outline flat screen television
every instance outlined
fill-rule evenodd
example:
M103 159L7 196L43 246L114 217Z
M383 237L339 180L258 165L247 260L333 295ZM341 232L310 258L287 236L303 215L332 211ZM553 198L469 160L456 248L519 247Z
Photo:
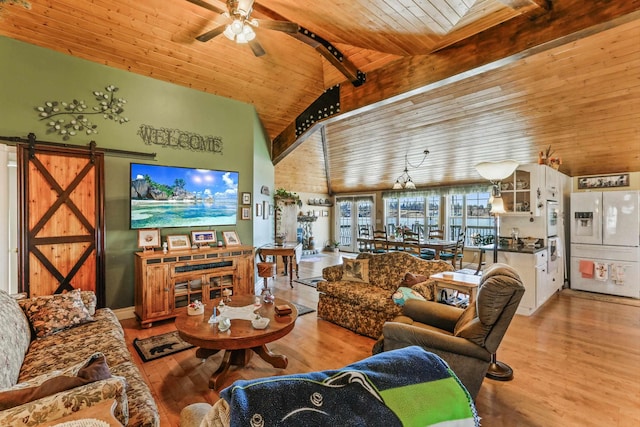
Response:
M130 229L235 225L237 221L239 172L131 163L130 168L131 185L130 194Z

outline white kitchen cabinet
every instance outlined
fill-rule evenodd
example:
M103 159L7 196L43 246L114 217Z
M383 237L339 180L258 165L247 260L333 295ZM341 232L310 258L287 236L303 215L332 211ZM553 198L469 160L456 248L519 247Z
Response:
M544 205L542 202L542 194L544 182L544 171L536 164L520 165L513 174L501 182L501 193L506 211L506 215L527 215L539 216L543 213Z
M525 292L518 307L517 314L526 315L531 315L541 306L546 302L561 285L555 288L549 283L555 283L552 276L547 270L547 250L546 249L533 253L498 251L498 262L506 264L514 268L519 275L525 288ZM491 251L487 251L486 255L488 260L492 260L493 256Z

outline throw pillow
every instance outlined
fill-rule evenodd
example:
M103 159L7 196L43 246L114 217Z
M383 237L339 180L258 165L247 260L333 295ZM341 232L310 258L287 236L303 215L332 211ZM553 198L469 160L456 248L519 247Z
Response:
M425 281L429 279L429 277L424 275L416 274L409 272L407 272L404 277L404 278L400 284L400 286L409 287L411 287L417 284Z
M94 320L81 299L81 290L77 289L70 292L48 296L44 296L19 302L26 314L37 337L40 338L48 336L63 330L77 326Z
M343 259L343 271L342 280L369 283L369 259Z
M47 379L39 385L26 388L22 387L6 391L0 392L0 410L4 410L30 402L48 396L93 382L105 379L110 378L111 374L106 362L105 356L100 353L95 353L84 366L80 368L75 376L62 375Z
M415 299L425 301L427 300L417 292L410 288L406 287L400 287L392 294L392 298L395 303L400 306L403 306L407 300L411 299Z

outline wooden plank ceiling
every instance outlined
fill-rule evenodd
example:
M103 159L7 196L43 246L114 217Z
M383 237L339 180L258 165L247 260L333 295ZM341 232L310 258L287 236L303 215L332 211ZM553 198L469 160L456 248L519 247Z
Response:
M431 153L421 168L409 171L418 187L480 181L473 165L483 160L513 158L523 163L535 162L538 151L550 145L563 160L562 171L570 175L601 174L640 170L640 2L586 2L579 0L350 0L257 0L249 18L292 21L303 28L295 34L255 27L256 39L267 54L256 58L247 44L238 44L221 35L202 43L194 38L230 20L218 14L228 6L219 0L90 0L35 0L0 3L0 34L121 69L253 104L271 140L277 173L296 185L295 191L338 193L388 189L403 170L405 153L411 163L418 163L425 148ZM306 133L296 135L296 119L329 88L340 83L338 113L311 125ZM367 75L363 84L350 84L354 69ZM237 8L251 9L251 0L238 0ZM334 48L345 56L342 64L333 59ZM331 43L323 46L312 33Z

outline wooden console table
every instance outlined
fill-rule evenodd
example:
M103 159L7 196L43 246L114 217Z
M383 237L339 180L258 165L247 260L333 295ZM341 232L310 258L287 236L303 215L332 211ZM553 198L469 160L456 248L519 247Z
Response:
M302 244L295 242L286 242L280 245L272 244L266 244L258 248L257 252L260 258L261 262L265 262L267 256L273 256L275 261L278 256L282 256L284 264L284 275L287 276L287 264L289 272L290 285L293 289L293 270L294 258L295 260L295 264L296 278L299 278L298 264L299 264L302 254Z

